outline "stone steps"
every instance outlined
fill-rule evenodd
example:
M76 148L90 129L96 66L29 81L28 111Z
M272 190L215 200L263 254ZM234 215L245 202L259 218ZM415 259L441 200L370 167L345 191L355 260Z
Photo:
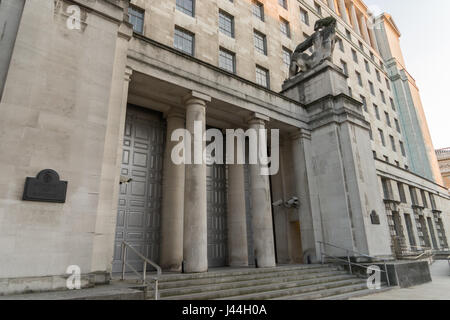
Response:
M216 270L208 273L190 274L165 274L160 279L160 299L165 300L209 300L216 299L233 300L296 299L318 299L330 296L337 296L367 289L365 280L355 277L328 265L301 265L299 266L284 266L275 268L257 269L252 268ZM148 288L146 295L147 299L153 299L153 288Z

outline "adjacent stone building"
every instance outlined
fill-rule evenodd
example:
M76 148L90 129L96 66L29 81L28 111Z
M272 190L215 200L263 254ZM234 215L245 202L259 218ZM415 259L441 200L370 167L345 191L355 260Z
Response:
M449 189L450 189L450 148L446 148L442 149L436 150L436 154L441 172L444 185Z
M450 196L442 183L417 90L402 61L398 39L400 34L388 14L372 20L363 1L253 0L7 0L0 3L0 87L0 293L65 288L66 269L73 264L82 268L83 285L105 282L122 268L124 241L169 271L204 272L213 267L234 266L270 267L279 264L320 262L322 251L320 242L328 242L327 254L342 255L342 248L377 258L399 259L405 253L429 248L448 251ZM173 164L170 156L175 143L170 138L175 129L194 131L194 121L200 121L203 129L280 129L280 171L274 176L261 176L259 165ZM338 19L336 47L332 61L288 81L290 58L296 46L313 33L315 21L328 15ZM44 169L53 169L67 185L65 203L23 200L26 177L34 177ZM141 261L130 251L126 261L139 269ZM299 198L299 206L274 205L294 198ZM53 190L40 188L42 194Z

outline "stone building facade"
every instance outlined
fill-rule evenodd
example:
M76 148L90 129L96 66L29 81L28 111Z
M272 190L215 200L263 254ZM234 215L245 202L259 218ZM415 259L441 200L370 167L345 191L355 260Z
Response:
M444 185L449 189L450 189L450 148L446 148L442 149L436 150L436 154L441 172Z
M395 72L407 72L395 62L398 42L390 41L393 32L374 27L363 1L261 0L165 0L7 0L0 3L0 26L8 25L0 44L0 150L0 293L64 288L67 266L80 266L84 285L108 281L111 274L121 271L123 240L167 270L203 273L212 267L231 266L271 267L276 264L315 263L322 259L320 241L377 258L396 258L405 252L425 249L448 250L450 196L436 173L437 163L428 150L432 146L418 99L404 103L399 91L404 84ZM274 176L261 176L259 165L174 165L170 156L175 143L169 138L176 128L194 132L194 121L199 121L204 129L280 129L280 171ZM289 57L299 43L312 34L315 21L328 15L338 19L338 39L332 62L282 85L288 76ZM42 169L54 169L68 185L65 203L22 201L25 177L35 177ZM300 206L273 205L297 197ZM130 253L126 261L138 268L140 259ZM326 247L329 255L343 255L341 248ZM412 133L411 119L420 123L420 130Z

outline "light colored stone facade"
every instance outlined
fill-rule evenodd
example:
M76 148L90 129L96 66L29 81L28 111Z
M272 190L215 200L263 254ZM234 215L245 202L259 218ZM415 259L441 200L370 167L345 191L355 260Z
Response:
M191 130L194 118L204 125L224 129L263 127L280 130L282 152L279 174L263 178L255 167L249 169L252 236L244 240L243 215L243 198L232 192L228 192L228 235L229 265L243 265L252 253L245 250L246 242L253 243L258 267L267 267L279 263L316 262L320 260L320 240L371 256L393 257L394 245L392 211L411 214L416 245L423 248L414 213L431 219L436 236L449 229L449 196L445 188L404 168L411 162L400 150L399 141L405 141L404 132L396 130L394 119L402 120L388 102L394 98L374 31L367 28L367 9L361 1L317 1L323 16L332 15L338 19L338 34L343 42L343 51L336 45L334 62L314 70L311 80L299 77L297 83L281 92L289 70L283 62L282 47L293 51L296 45L313 32L314 23L320 16L313 1L289 0L286 11L276 0L264 0L264 22L253 15L251 2L247 0L197 1L194 18L176 9L176 1L137 0L130 3L145 11L143 33L133 33L127 15L129 4L127 0L79 0L75 1L27 0L25 4L0 104L0 233L0 293L64 288L67 266L81 266L84 286L107 281L112 269L116 233L118 200L127 103L161 113L169 136L174 129L184 127ZM206 178L204 166L172 167L168 159L170 143L166 143L162 186L161 221L160 263L168 270L203 272L207 270ZM66 204L57 204L22 201L24 181L46 168L53 168L69 183ZM405 188L406 203L397 204L396 181L434 195L436 205L418 203L414 207ZM176 26L195 34L194 57L174 49L174 31ZM235 53L236 75L219 68L219 47ZM219 9L234 17L234 39L218 31ZM81 30L67 29L68 7L72 3L81 7ZM228 187L245 190L242 168L237 166L228 171ZM270 75L270 89L255 84L257 66L267 69ZM267 56L254 49L254 29L266 35ZM270 202L294 197L300 198L300 208L273 207ZM393 192L385 201L381 178L390 179ZM290 39L280 32L280 17L290 24ZM294 95L296 88L310 88L306 97ZM300 19L300 8L308 13L307 24ZM347 64L348 75L341 71L341 59ZM367 110L361 107L361 95L367 99ZM341 255L343 251L328 249L327 254ZM435 249L444 250L448 244L438 242ZM235 239L233 226L240 223L241 227ZM379 225L371 220L373 211L379 217ZM384 130L385 146L381 141L378 129ZM389 134L397 146L395 152L390 144ZM400 228L407 234L406 223L401 220ZM380 119L375 115L374 103L379 107ZM373 82L375 95L371 93L368 81ZM359 85L356 70L361 74L363 83ZM386 123L385 112L389 115L391 126ZM357 53L357 62L353 60L352 49ZM411 243L403 241L410 250Z
M441 172L444 185L449 189L450 189L450 150L449 148L446 148L442 149L436 150L436 154Z

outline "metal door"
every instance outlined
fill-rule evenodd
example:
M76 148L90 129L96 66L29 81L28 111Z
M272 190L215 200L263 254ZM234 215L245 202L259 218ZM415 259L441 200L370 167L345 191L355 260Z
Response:
M162 198L162 169L165 135L165 126L160 114L129 106L127 112L124 136L121 175L132 179L130 183L120 185L115 244L115 250L113 264L113 272L120 272L122 267L122 259L121 244L123 239L139 252L153 261L159 261L160 217L160 213ZM139 271L143 271L142 261L132 251L128 249L126 261Z

